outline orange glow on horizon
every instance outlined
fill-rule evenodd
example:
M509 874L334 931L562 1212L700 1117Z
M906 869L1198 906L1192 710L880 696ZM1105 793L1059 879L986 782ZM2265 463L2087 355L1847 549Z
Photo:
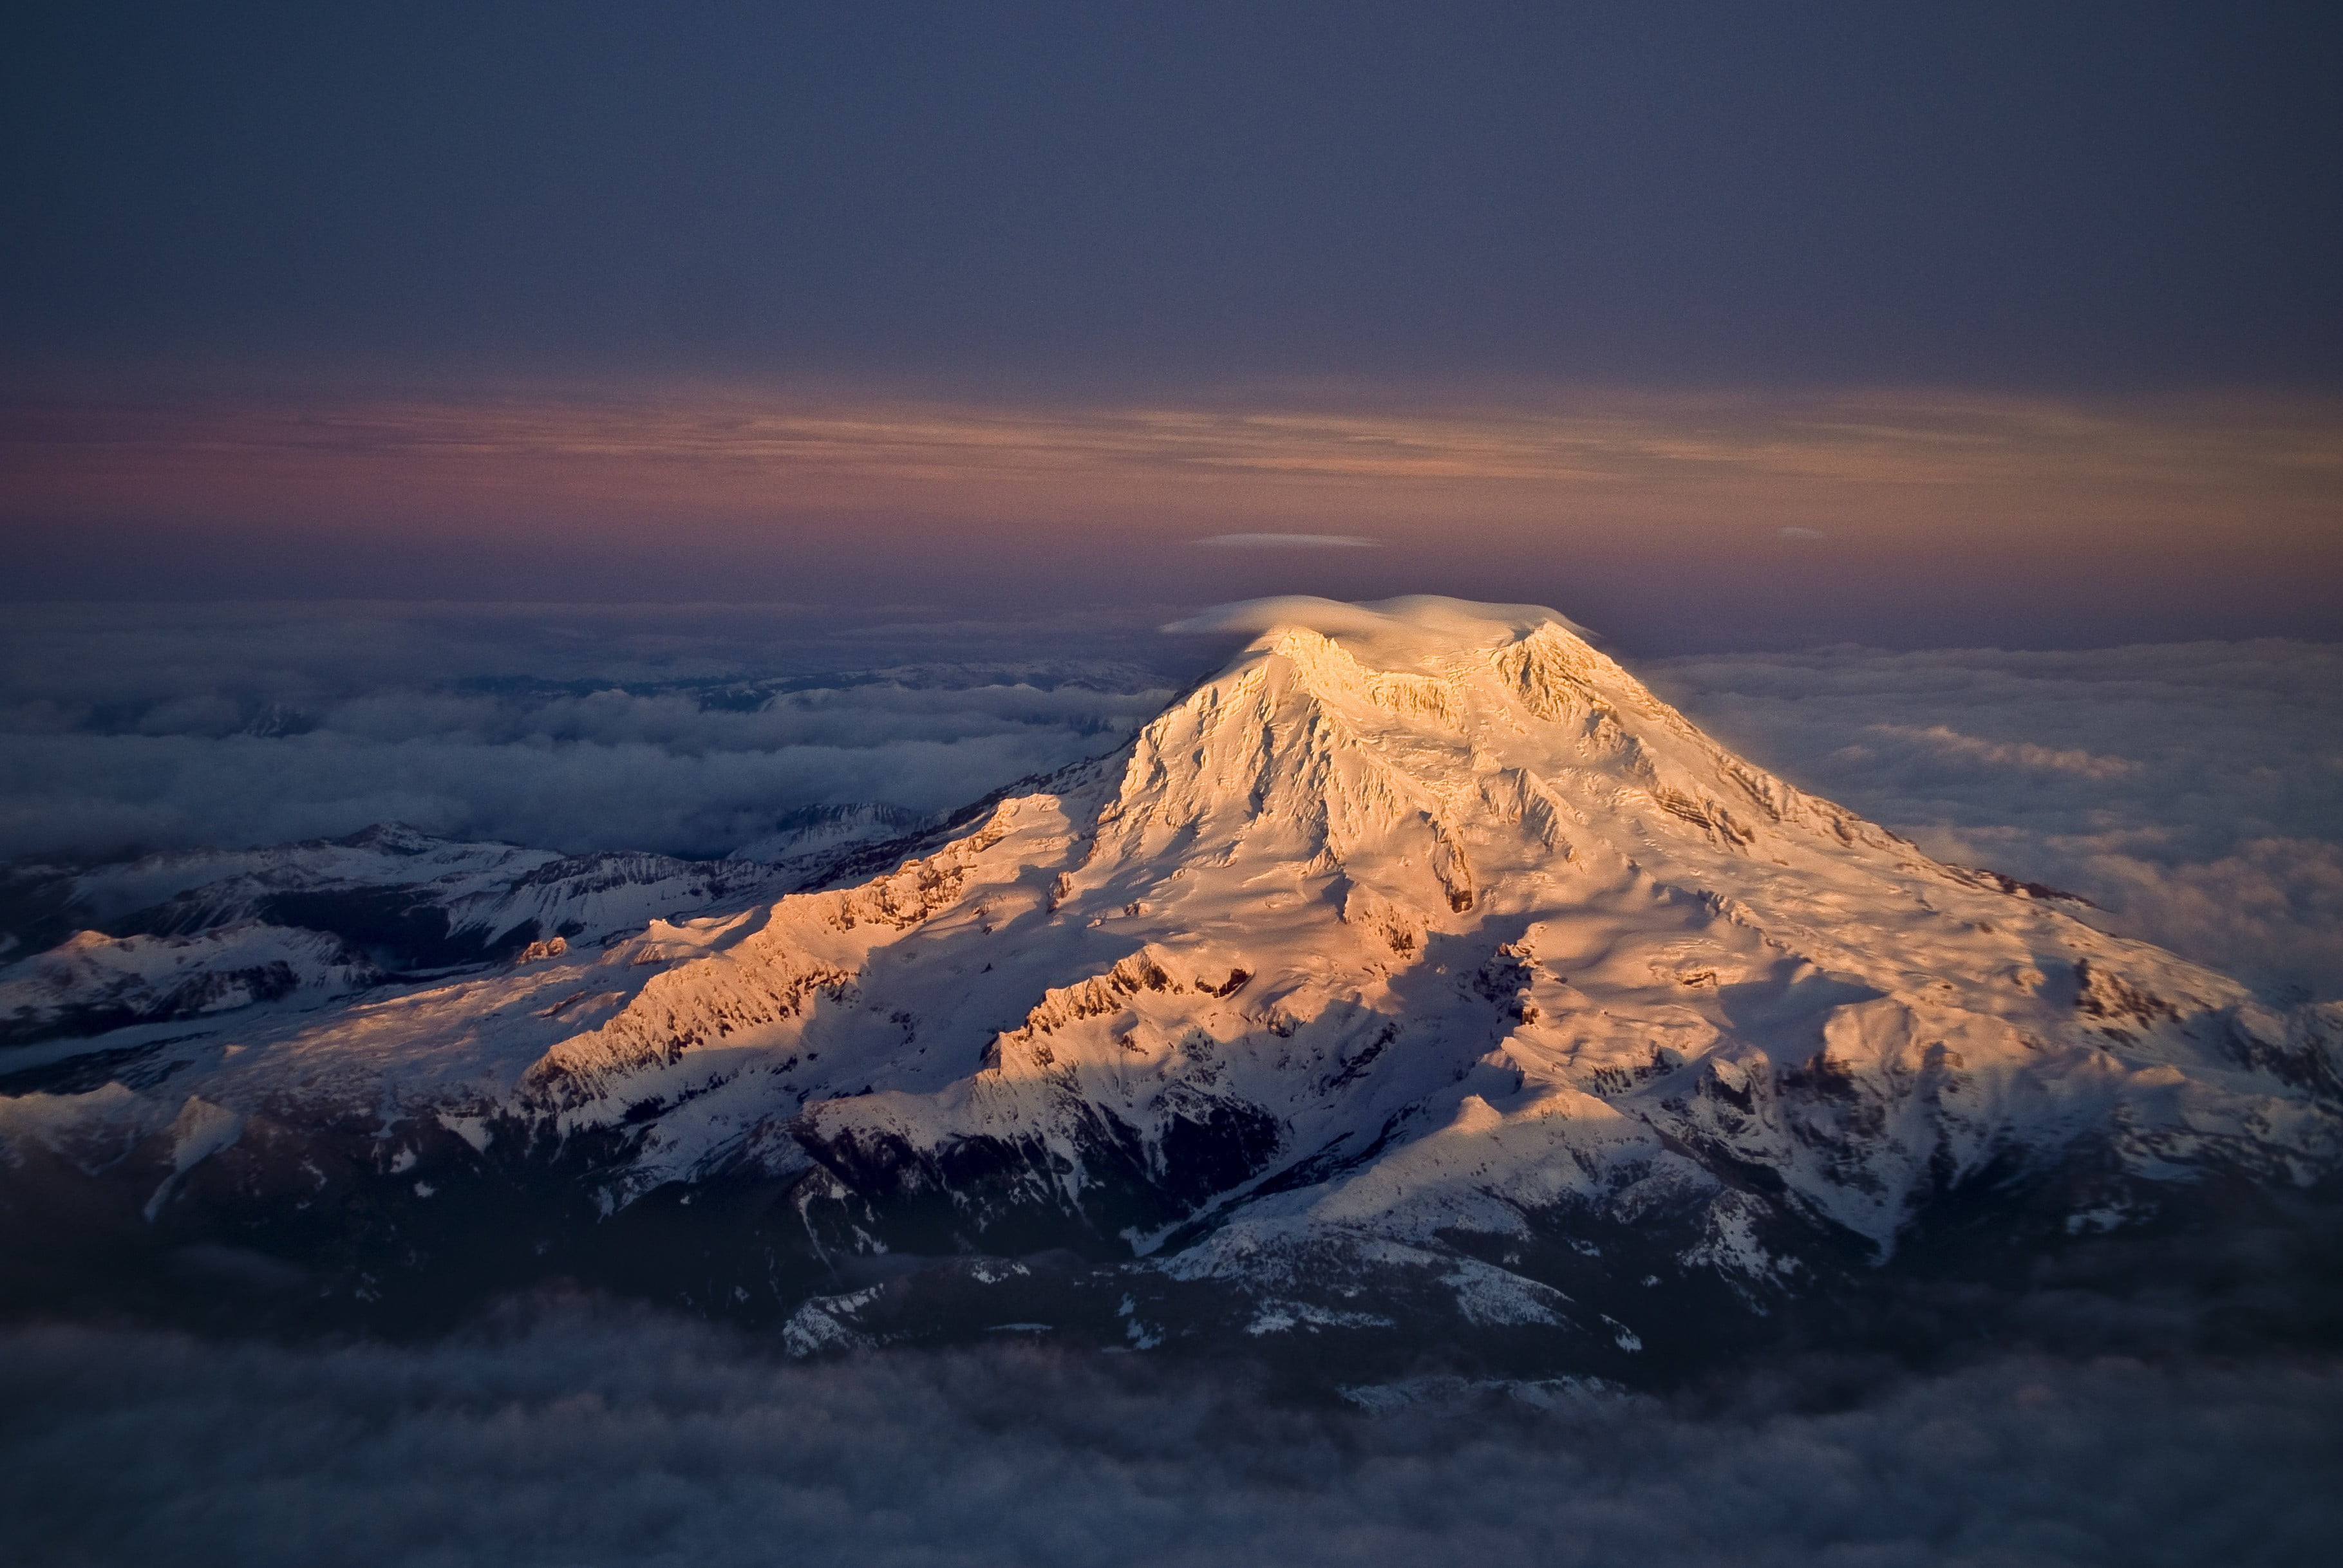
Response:
M1137 404L1094 407L948 403L713 389L618 396L551 393L437 399L348 398L0 404L1 518L16 523L118 519L416 530L654 527L730 532L793 518L909 525L925 518L985 522L1006 538L1322 528L1412 543L1429 531L1472 526L1500 538L1634 526L1695 537L1792 526L1891 548L1900 538L1989 541L2083 528L2151 547L2185 546L2211 529L2267 542L2332 546L2343 514L2343 407L2304 401L2085 404L2009 397L1893 393L1785 396L1576 394L1537 403L1437 408Z

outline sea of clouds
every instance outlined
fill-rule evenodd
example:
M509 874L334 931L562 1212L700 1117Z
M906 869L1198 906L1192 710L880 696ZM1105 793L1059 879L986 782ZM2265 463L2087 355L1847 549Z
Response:
M793 1366L722 1331L644 1312L576 1304L511 1316L429 1345L279 1346L68 1326L16 1331L0 1339L0 1510L18 1561L212 1564L851 1564L858 1568L995 1564L2166 1564L2327 1563L2343 1520L2343 1366L2298 1361L2213 1366L2007 1357L1925 1378L1785 1363L1726 1390L1667 1401L1554 1389L1440 1389L1383 1413L1265 1397L1238 1372L1057 1353L1038 1345Z
M1131 634L1145 617L1076 616L997 625L942 622L882 608L842 615L803 607L174 606L23 606L0 637L0 857L113 857L137 849L256 845L346 834L389 819L449 837L498 839L576 852L618 848L717 857L766 834L794 808L880 800L925 813L957 807L1017 778L1112 748L1168 700L1165 638Z

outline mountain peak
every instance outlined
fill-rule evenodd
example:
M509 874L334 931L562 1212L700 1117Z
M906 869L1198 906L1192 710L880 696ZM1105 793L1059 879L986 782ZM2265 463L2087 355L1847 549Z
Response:
M1937 870L1902 840L1748 764L1704 735L1557 613L1534 606L1484 606L1424 595L1361 607L1296 598L1248 601L1180 624L1181 628L1262 629L1226 668L1141 731L1100 828L1109 860L1162 857L1287 863L1401 894L1404 883L1463 914L1488 883L1524 886L1574 860L1704 879L1710 854L1781 858L1794 846L1875 860L1890 874Z

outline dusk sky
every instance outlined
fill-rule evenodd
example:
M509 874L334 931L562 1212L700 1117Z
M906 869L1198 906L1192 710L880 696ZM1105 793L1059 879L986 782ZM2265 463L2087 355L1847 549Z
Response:
M0 54L0 509L10 597L839 599L952 606L1186 605L1287 588L1354 597L1423 589L1556 604L1632 648L1986 642L2036 648L2207 636L2343 635L2342 22L2323 6L18 6Z

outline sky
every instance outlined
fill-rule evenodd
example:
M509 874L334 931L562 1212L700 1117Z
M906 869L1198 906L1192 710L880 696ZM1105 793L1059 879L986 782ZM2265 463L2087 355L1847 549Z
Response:
M2198 637L2343 637L2343 125L2331 110L2343 31L2330 7L1715 5L428 5L391 9L96 5L12 6L0 69L0 594L11 598L779 599L1021 608L1209 603L1262 590L1370 597L1410 590L1554 603L1631 648L2094 645Z

